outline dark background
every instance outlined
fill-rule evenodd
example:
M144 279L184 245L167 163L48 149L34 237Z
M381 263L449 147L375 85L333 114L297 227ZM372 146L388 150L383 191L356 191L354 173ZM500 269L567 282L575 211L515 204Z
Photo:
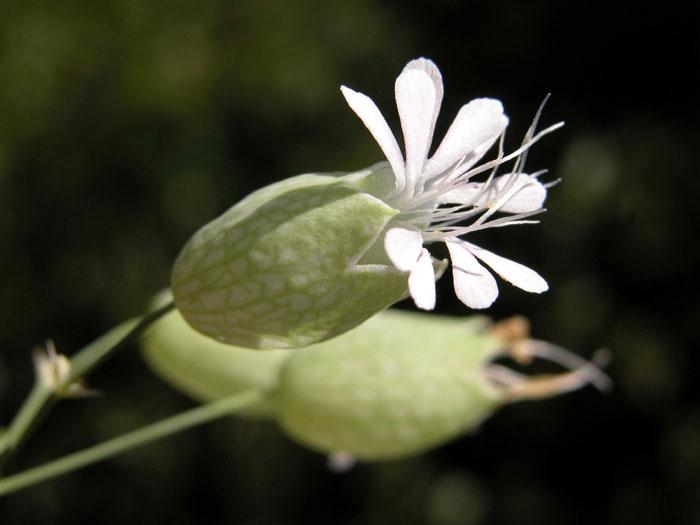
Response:
M700 56L698 3L656 2L644 9L639 2L565 2L549 0L484 2L268 1L171 1L139 0L36 2L0 0L0 423L8 422L31 386L30 348L50 337L68 354L125 318L141 312L153 293L167 285L170 264L191 233L253 189L300 172L358 169L381 159L381 152L339 95L338 84L345 83L373 97L394 125L393 81L407 60L422 55L436 60L447 87L437 135L444 131L461 104L478 95L501 98L511 119L509 145L516 145L545 93L553 92L543 124L565 119L567 126L538 145L530 155L529 169L547 168L564 182L552 191L542 225L489 233L480 244L540 270L552 291L535 297L501 283L501 297L489 313L498 318L522 312L532 320L534 335L587 355L602 345L613 350L614 393L604 396L590 389L553 400L509 406L486 422L478 433L413 459L359 467L342 476L327 471L324 458L292 443L270 424L219 421L1 500L1 523L307 523L384 524L700 523L700 433L697 274L699 260L696 211L700 194L698 105ZM98 399L60 403L11 468L16 471L189 407L192 403L151 376L133 347L119 355L89 381L106 394ZM442 279L437 303L441 312L467 314L453 297L449 276Z

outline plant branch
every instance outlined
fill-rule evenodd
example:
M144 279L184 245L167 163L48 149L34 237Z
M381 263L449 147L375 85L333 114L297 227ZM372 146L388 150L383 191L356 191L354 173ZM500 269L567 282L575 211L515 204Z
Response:
M140 318L125 321L79 351L70 361L69 374L56 385L49 385L42 382L38 377L29 395L8 427L0 436L0 466L6 462L10 457L26 439L53 402L72 384L81 379L100 364L113 353L121 347L137 338L153 323L169 312L175 307L172 302Z
M5 495L100 461L164 437L231 414L264 398L264 392L259 390L247 390L213 402L186 411L83 450L28 470L0 479L0 496Z

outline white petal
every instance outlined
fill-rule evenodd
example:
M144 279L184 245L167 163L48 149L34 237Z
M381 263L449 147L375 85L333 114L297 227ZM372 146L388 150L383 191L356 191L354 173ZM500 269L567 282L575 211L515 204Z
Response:
M464 242L456 241L445 241L449 251L453 269L453 277L455 292L458 298L466 305L475 309L487 308L494 302L498 295L498 287L495 279L486 268L481 265L466 247Z
M470 168L480 160L499 138L509 123L509 119L504 114L502 117L502 130L500 134L494 136L477 147L468 155L466 156L465 160L461 165L461 169L464 171Z
M447 170L462 158L471 153L469 160L471 165L480 159L499 137L509 122L503 111L503 107L500 101L487 98L473 99L461 108L446 134L443 140L433 156L428 162L425 169L426 176L431 177Z
M416 69L425 73L430 77L436 92L433 121L431 127L431 143L432 141L432 135L440 109L444 92L442 76L438 68L431 60L424 58L419 58L411 61L405 66L404 70L409 69Z
M436 302L436 291L434 270L430 254L426 249L422 249L421 255L418 259L417 263L411 271L408 281L409 292L417 307L426 310L433 310Z
M500 176L494 179L496 190L499 194L505 188L513 189L516 193L498 210L507 213L524 213L541 209L547 196L547 190L544 185L535 178L526 174L519 174L513 183L512 181L514 174Z
M416 181L422 173L431 145L434 128L442 98L442 82L440 74L435 65L431 61L424 59L419 59L409 62L397 79L395 85L395 96L404 138L406 157L406 176L408 181Z
M387 231L384 238L384 244L387 255L396 268L403 272L411 271L415 266L421 253L423 242L421 233L417 230L399 227L395 227Z
M374 102L368 97L345 86L341 86L341 91L351 109L355 112L365 125L379 145L390 164L396 178L397 186L397 190L401 190L405 186L404 161L400 147L386 121Z
M518 287L528 292L535 293L541 293L548 290L548 284L542 277L533 270L521 264L502 257L469 243L463 242L464 245L477 257L489 266L505 280Z
M464 183L440 195L437 200L439 204L452 204L475 205L477 204L477 196L479 199L479 203L485 202L485 197L482 193L483 183Z
M541 209L547 196L547 188L536 178L526 174L506 174L493 179L490 189L484 190L485 183L468 182L459 185L439 196L438 200L439 204L456 204L486 206L492 205L502 196L504 189L513 193L512 197L498 210L507 213L525 213Z

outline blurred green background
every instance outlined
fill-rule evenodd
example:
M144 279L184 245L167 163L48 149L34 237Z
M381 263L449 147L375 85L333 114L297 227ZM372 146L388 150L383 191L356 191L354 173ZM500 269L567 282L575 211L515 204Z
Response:
M697 3L667 2L647 8L625 2L464 2L444 0L435 2L202 0L0 1L0 423L8 422L32 385L30 348L50 337L68 354L126 317L140 313L153 293L167 285L170 266L181 246L196 229L257 187L302 172L358 169L381 159L381 152L341 98L338 87L342 82L374 97L394 126L393 81L407 60L420 55L433 58L442 70L447 90L437 133L443 132L461 104L478 95L501 98L511 119L509 145L517 144L545 93L553 92L543 123L566 120L567 126L533 149L529 169L547 168L564 182L552 191L542 225L487 234L479 244L538 269L550 282L551 292L535 297L501 283L501 297L489 314L499 318L521 312L532 320L534 335L587 355L600 346L612 348L615 391L605 397L590 389L554 400L510 406L485 423L479 432L420 457L378 465L361 465L343 476L328 471L324 458L292 443L270 424L231 420L212 424L0 500L1 523L102 523L383 524L700 523L700 405L696 285L699 258L697 230L700 47ZM132 346L91 377L90 385L105 392L101 398L59 404L11 468L30 466L192 406L190 402L153 378ZM453 297L448 275L440 281L440 312L467 314Z

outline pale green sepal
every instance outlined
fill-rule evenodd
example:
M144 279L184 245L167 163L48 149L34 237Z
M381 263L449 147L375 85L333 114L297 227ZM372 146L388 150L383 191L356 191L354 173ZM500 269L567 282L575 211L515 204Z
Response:
M220 343L193 330L176 310L151 328L143 340L144 356L154 371L174 387L200 401L209 401L250 389L265 391L271 396L246 411L244 415L275 418L289 435L301 443L320 452L345 451L365 460L379 460L412 454L431 448L475 427L505 401L503 391L491 385L480 372L502 347L503 343L484 329L483 317L462 319L390 310L381 313L344 335L303 349L260 352Z
M398 211L371 195L351 187L372 172L366 170L346 177L322 175L301 175L259 190L198 231L185 246L174 266L172 282L175 303L188 323L201 332L222 341L251 348L283 348L303 346L336 336L407 296L407 276L388 264L362 264L358 262Z
M491 385L482 374L486 362L496 354L503 344L493 336L477 331L462 320L387 310L346 335L295 353L285 362L274 398L278 408L278 420L289 434L302 443L321 452L343 451L365 460L387 459L413 454L431 448L472 429L504 402L502 392Z
M252 389L266 391L276 385L280 367L293 350L275 350L263 352L227 345L205 336L194 330L186 323L178 311L174 310L149 329L142 339L143 356L153 371L169 384L198 401L211 401ZM272 409L268 401L262 401L242 411L241 415L260 417L270 417ZM156 308L172 299L169 290L158 295L155 304Z
M383 201L387 201L389 197L395 190L396 178L387 162L379 162L360 172L348 174L344 177L345 181L343 184L374 196Z

